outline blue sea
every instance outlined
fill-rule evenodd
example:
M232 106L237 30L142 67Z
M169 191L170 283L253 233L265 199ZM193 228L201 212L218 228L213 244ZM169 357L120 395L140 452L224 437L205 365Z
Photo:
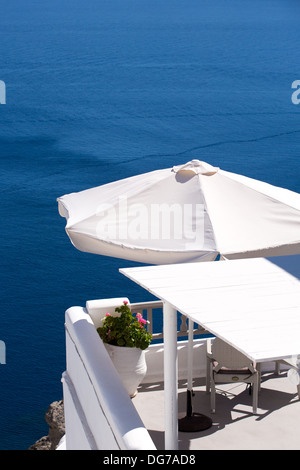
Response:
M43 0L0 0L0 78L5 84L6 104L0 104L1 278L0 338L6 345L7 363L0 365L0 450L24 450L49 432L44 416L49 404L62 398L61 376L65 368L64 312L69 306L82 305L89 299L127 295L132 302L152 299L149 295L118 272L119 267L134 266L131 262L79 252L71 244L65 232L65 221L57 212L56 197L148 171L185 163L195 157L215 166L300 192L300 104L292 102L292 83L300 78L300 39L299 30L300 4L298 0Z

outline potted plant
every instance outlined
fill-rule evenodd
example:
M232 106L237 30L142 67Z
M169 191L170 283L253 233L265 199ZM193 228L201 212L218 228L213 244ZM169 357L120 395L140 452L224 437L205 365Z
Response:
M137 313L134 317L129 307L127 301L124 301L122 305L114 310L120 315L116 316L107 313L103 321L102 326L97 329L98 333L104 344L121 378L126 389L131 397L135 396L137 392L137 388L143 379L147 371L145 356L145 352L152 340L152 335L147 331L146 327L147 321L143 318L141 313Z

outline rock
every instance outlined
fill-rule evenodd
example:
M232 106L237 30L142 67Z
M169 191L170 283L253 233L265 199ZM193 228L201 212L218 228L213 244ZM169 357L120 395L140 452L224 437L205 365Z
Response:
M45 436L40 439L27 450L50 450L51 448L51 443L48 436Z
M60 440L65 433L64 409L63 400L61 400L52 403L49 407L45 415L45 419L49 427L49 431L48 436L45 436L40 439L27 450L55 450Z

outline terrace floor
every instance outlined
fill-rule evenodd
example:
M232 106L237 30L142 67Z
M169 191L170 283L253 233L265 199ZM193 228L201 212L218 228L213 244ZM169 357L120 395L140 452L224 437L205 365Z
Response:
M272 372L262 374L261 390L259 395L257 415L252 415L252 398L245 384L234 384L218 385L216 401L216 414L210 414L210 395L205 392L205 378L196 379L194 383L193 411L212 417L213 424L209 429L195 433L179 432L179 450L300 450L300 401L297 394L297 387L288 380L286 372L282 372L279 376ZM145 384L141 386L133 402L158 450L164 450L164 398L163 383L156 384ZM185 416L186 404L186 382L179 381L178 393L179 418Z

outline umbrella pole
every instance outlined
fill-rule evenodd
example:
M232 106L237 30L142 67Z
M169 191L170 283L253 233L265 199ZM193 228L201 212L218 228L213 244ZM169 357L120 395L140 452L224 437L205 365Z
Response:
M193 379L192 375L193 371L193 335L194 323L189 319L188 345L188 359L187 363L188 373L187 386L186 417L179 419L178 423L179 427L178 426L179 431L184 432L195 432L204 430L209 428L212 424L212 419L202 414L197 413L193 413L192 404L192 396L194 395L192 387L192 383Z

